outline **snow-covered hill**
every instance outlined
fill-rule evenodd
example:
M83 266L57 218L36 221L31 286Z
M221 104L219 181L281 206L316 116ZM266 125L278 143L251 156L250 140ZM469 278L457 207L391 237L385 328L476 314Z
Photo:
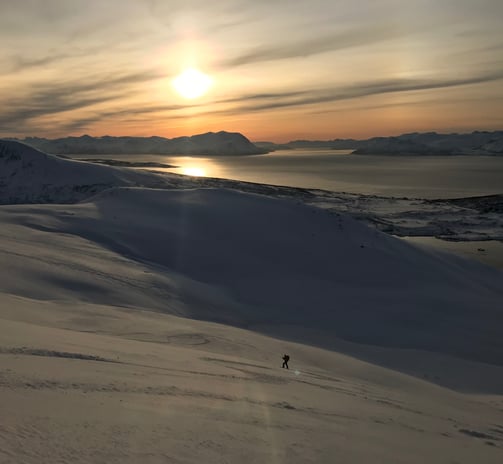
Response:
M48 153L57 154L125 154L183 154L213 156L230 155L251 155L268 153L266 149L257 147L241 134L221 131L216 133L212 132L190 136L179 137L171 139L160 137L114 137L110 136L98 137L93 137L86 135L79 137L68 137L57 139L49 139L32 137L24 139L23 142Z
M243 327L266 328L274 333L283 325L306 331L306 340L312 338L309 331L321 332L318 341L330 346L330 336L365 344L421 349L499 364L503 361L502 326L502 274L478 264L427 253L357 222L343 215L336 215L289 201L219 189L181 190L168 191L139 188L121 188L109 190L80 205L3 207L0 218L5 232L11 228L10 239L23 236L28 243L30 230L37 234L36 243L47 243L40 252L52 266L31 267L32 252L23 258L16 252L4 290L46 299L64 297L101 303L140 306L183 316L222 322ZM150 274L131 277L116 264L112 273L109 260L101 258L105 264L86 264L88 252L78 257L83 242L94 249L91 255L107 253L144 267ZM62 253L55 237L76 237L65 241L70 257ZM134 282L131 286L124 288L124 282Z
M21 203L43 203L48 202L71 203L87 198L91 195L107 188L118 186L135 186L140 185L154 187L166 185L166 178L149 172L118 168L64 159L51 155L46 154L19 142L0 140L0 204Z

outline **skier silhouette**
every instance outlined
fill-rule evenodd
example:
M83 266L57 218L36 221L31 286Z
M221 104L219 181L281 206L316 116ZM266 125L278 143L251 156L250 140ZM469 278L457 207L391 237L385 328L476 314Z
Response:
M289 369L288 362L290 358L289 355L285 354L282 358L283 359L283 363L282 368L283 368L287 367L285 368Z

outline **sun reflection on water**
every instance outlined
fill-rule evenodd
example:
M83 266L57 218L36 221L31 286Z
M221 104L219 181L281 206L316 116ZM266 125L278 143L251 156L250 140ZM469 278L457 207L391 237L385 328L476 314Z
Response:
M200 167L192 166L188 166L186 167L182 167L181 169L181 173L185 175L197 177L206 177L207 175L206 170Z
M167 162L177 167L170 171L185 175L195 177L223 177L224 171L217 161L208 158L188 157L171 157Z

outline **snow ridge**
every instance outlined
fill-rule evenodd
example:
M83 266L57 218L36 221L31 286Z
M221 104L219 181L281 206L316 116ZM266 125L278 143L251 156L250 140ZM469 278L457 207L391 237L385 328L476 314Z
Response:
M50 155L16 141L0 140L0 204L29 203L73 203L89 197L98 192L111 187L142 185L149 187L159 187L167 184L163 177L152 173L112 167L65 159Z

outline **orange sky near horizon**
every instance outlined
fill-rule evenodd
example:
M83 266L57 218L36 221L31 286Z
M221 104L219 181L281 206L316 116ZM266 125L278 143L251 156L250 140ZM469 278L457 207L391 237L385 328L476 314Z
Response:
M349 1L345 0L279 1L218 0L211 4L201 0L112 0L106 1L22 0L0 5L0 85L2 100L0 107L0 137L91 135L179 136L221 130L240 132L252 140L283 142L295 139L363 138L417 131L460 132L503 129L503 34L501 26L503 2L492 0L421 0ZM200 97L184 98L173 85L173 79L189 67L201 70L212 80Z

